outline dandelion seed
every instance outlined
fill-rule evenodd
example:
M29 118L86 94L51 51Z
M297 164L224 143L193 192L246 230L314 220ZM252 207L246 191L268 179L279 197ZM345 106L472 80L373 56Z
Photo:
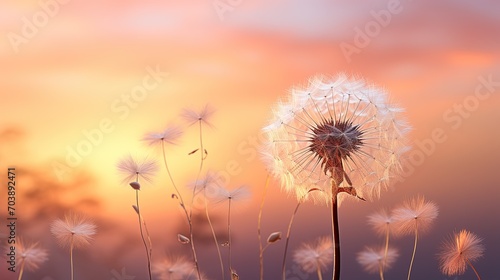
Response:
M472 268L479 280L480 279L479 275L472 263L472 262L476 261L484 255L485 248L482 244L482 239L476 235L466 230L462 230L458 233L454 233L454 235L443 243L439 256L440 268L443 273L449 276L456 275L460 275L464 274L468 264Z
M394 218L396 231L400 235L408 235L413 234L417 229L419 233L424 233L428 231L438 214L438 207L434 203L426 201L424 197L420 196L413 199L405 201L402 206L395 208L392 214Z
M382 236L385 236L391 232L394 228L394 220L392 216L384 209L381 210L368 216L368 223L372 226L376 233Z
M182 112L181 116L187 121L189 125L192 125L198 122L202 122L210 127L214 126L210 123L210 119L215 112L215 111L210 105L206 104L201 110L197 111L190 109L184 109Z
M314 202L331 205L332 236L335 241L334 268L334 279L340 279L340 247L337 209L344 198L357 198L362 200L366 197L379 197L381 189L387 188L393 178L399 176L401 172L400 156L408 150L405 141L405 136L411 129L401 115L402 109L389 103L386 93L382 90L365 84L363 80L350 79L342 73L333 79L318 77L311 79L307 88L303 89L296 88L292 90L288 101L279 103L274 109L274 118L264 129L267 139L262 152L272 174L281 179L281 185L287 192L295 194L299 201L312 188L320 188L323 192L315 192L311 197Z
M90 241L92 241L93 237L96 233L96 225L86 218L82 216L73 213L67 215L62 219L58 219L53 222L50 229L52 234L55 236L59 243L63 247L82 248L90 244Z
M19 238L16 243L16 252L18 260L18 264L20 265L20 270L18 280L22 279L24 269L31 271L36 271L42 264L48 260L48 255L47 250L40 248L37 243L26 243L23 239Z
M71 280L75 279L74 278L73 255L73 248L81 248L90 244L90 242L93 238L96 232L96 225L86 218L80 215L73 214L65 215L64 219L58 219L51 223L51 232L57 239L59 244L63 247L69 247L70 251L70 262Z
M170 126L160 132L152 132L145 134L141 141L145 141L148 146L159 146L164 145L164 143L170 144L173 145L177 144L178 139L183 135L183 132L181 128L177 126Z
M392 267L394 263L399 255L397 249L389 248L385 254L385 248L366 247L364 251L358 253L357 260L363 267L368 273L375 273L379 272L381 279L384 279L383 272Z
M321 273L331 266L333 258L333 253L332 249L333 247L331 238L327 237L322 237L311 243L305 243L301 245L299 249L296 250L293 256L293 261L297 264L305 271L309 273L317 272L320 279L322 278Z
M159 168L157 162L153 160L146 157L142 159L136 159L129 155L118 162L117 167L119 171L124 175L123 182L137 182L139 178L141 178L150 183Z
M427 232L438 214L438 208L434 203L425 201L424 197L420 196L413 199L405 201L403 205L393 210L393 215L395 222L396 231L401 235L414 234L415 238L413 251L407 278L409 280L410 278L412 268L416 251L419 233L421 234Z
M393 217L384 209L383 209L373 214L368 216L368 221L372 226L377 233L385 237L385 242L384 259L388 259L387 258L389 247L389 240L392 229L393 231L394 224ZM382 265L381 272L381 278L383 279L384 264Z
M184 279L193 273L194 267L193 263L189 261L182 257L171 257L169 258L165 258L157 262L153 263L153 273L158 275L159 279L163 280L180 279Z

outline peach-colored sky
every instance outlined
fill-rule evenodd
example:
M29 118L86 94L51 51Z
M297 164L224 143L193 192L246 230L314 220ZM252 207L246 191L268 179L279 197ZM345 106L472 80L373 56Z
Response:
M47 229L48 223L70 209L86 212L99 222L100 230L95 246L82 255L98 275L82 274L80 278L111 279L111 270L125 267L139 279L145 278L143 253L133 210L134 193L116 173L116 162L128 154L155 154L139 141L144 134L174 123L184 125L186 132L179 144L168 148L173 173L180 186L195 179L199 162L197 156L186 155L198 146L196 126L186 127L179 115L183 108L197 109L208 103L217 109L212 121L215 127L204 129L204 142L209 153L204 170L227 170L229 165L238 164L229 185L249 184L252 188L252 200L238 206L234 214L235 264L243 279L256 279L258 270L258 253L256 249L256 218L266 176L265 167L256 155L260 129L271 116L271 108L292 86L305 84L311 75L342 72L362 76L389 91L393 101L406 108L408 120L414 128L410 136L414 149L407 163L408 176L378 201L366 203L345 203L340 210L343 258L342 274L349 280L367 276L355 261L355 254L364 247L379 242L366 225L366 215L382 207L390 208L418 193L437 203L441 214L431 234L423 237L414 268L414 279L442 277L435 262L435 247L454 230L469 229L485 239L486 255L476 264L485 279L500 279L494 266L500 251L498 240L500 227L494 218L500 196L497 170L500 163L500 132L496 129L500 114L500 23L497 15L500 5L495 1L400 1L394 13L387 12L390 1L244 1L219 16L211 0L177 3L170 1L67 1L66 5L53 1L7 1L0 3L0 25L3 39L0 43L0 169L15 165L18 170L20 234L32 239L40 237L51 250L51 258L38 273L28 273L25 279L37 279L34 275L63 279L68 273L67 266L59 267L53 262L66 262L64 251L57 248ZM151 229L158 259L167 250L188 255L189 251L176 243L175 235L184 224L181 211L169 197L167 175L161 174L141 192L143 213ZM297 216L293 246L329 233L327 208L305 204ZM276 180L272 184L263 216L263 232L286 231L287 222L296 202L281 193ZM75 149L86 140L85 133L99 128L103 121L107 131L73 167L67 162L68 149ZM426 141L435 129L442 130L447 141L437 144L421 164L414 161L423 150L418 144ZM410 257L410 238L399 240L401 256L390 278L403 277ZM279 277L278 265L283 243L268 250L266 278ZM215 253L210 245L204 245L200 264L214 280L218 270L207 268ZM152 86L143 97L128 99L135 86L142 86L145 77ZM357 31L378 25L360 46ZM359 49L346 58L341 45L349 44ZM52 3L47 21L40 23L46 13L41 3ZM224 206L214 208L214 216L225 218ZM55 166L68 166L67 173L56 175ZM391 15L382 25L375 23L375 17ZM31 36L25 22L38 22ZM492 84L474 93L483 79ZM14 277L0 266L2 276ZM0 206L0 217L5 217L4 207ZM163 72L149 79L152 71ZM7 205L2 194L0 203Z

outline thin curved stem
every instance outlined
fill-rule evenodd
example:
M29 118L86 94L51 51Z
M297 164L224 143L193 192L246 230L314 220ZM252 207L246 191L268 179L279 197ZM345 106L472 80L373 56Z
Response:
M381 280L384 280L383 270L384 264L384 260L380 261L379 262L379 275Z
M138 212L138 216L140 232L141 238L143 242L146 252L147 257L148 269L148 275L150 280L152 280L151 261L151 256L150 251L148 248L146 241L144 237L142 226L143 221L142 220L139 203L139 190L136 190L136 204Z
M220 249L218 240L212 223L209 215L208 206L208 201L205 195L205 213L211 230L214 241L217 251L220 265L221 271L221 279L224 280L225 273L224 272L224 268L221 251Z
M478 280L482 280L481 279L477 271L470 261L467 259L465 259L468 265L469 265L476 275L478 279Z
M389 238L390 232L388 226L387 224L387 226L385 240L384 257L384 258L382 262L381 276L381 280L385 279L384 278L383 274L385 270L386 263L388 251Z
M323 279L320 266L319 263L317 263L316 268L317 273L318 277L318 280L323 280Z
M70 247L70 266L71 276L71 280L74 280L74 273L73 258L74 237L74 235L72 232Z
M228 200L229 201L228 205L228 249L229 267L229 275L232 275L232 261L231 248L232 246L231 237L231 198L230 196Z
M18 277L18 280L21 280L23 275L25 264L26 261L23 257L23 259L20 270Z
M415 231L415 238L413 251L411 260L409 269L408 274L407 280L410 280L410 277L414 260L415 255L417 246L418 236L418 224L416 220Z
M288 226L286 238L284 253L283 257L282 268L282 280L286 280L286 259L291 231L294 219L298 211L299 207L305 199L309 193L316 190L321 190L317 188L310 188L307 193L302 196L299 200L292 215Z
M260 280L263 280L263 268L264 262L263 255L264 249L262 245L261 228L261 221L262 215L265 199L266 196L270 178L269 173L267 176L263 194L259 210L258 219L258 223L257 227L259 246L259 251L260 271Z
M172 176L168 166L165 153L164 143L162 140L162 144L163 158L166 169L171 182L177 194L176 194L178 198L180 201L181 208L182 208L187 220L189 228L191 249L197 273L198 279L201 279L201 274L199 268L197 256L194 244L192 221L191 220L190 215L187 210L184 203L182 196L178 190Z

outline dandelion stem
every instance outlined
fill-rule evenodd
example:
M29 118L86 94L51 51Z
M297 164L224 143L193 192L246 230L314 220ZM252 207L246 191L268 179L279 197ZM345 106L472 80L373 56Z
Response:
M261 221L263 209L269 183L270 178L269 173L267 176L263 194L259 210L258 219L258 223L257 227L259 246L259 250L260 270L260 280L263 280L263 267L264 263L263 254L265 247L264 249L262 245L261 228Z
M18 278L18 280L21 280L23 275L25 265L26 261L24 257L22 260L22 262Z
M170 180L176 192L177 197L180 201L181 208L182 208L187 220L189 228L191 249L197 273L198 279L201 279L201 274L199 268L197 256L194 244L193 231L193 229L191 219L185 206L182 196L178 190L172 176L168 166L165 153L164 143L163 141L161 142L162 146L163 158L166 169Z
M332 184L332 191L331 214L332 230L334 249L334 269L332 277L333 280L340 280L340 239L339 233L338 212L337 195L337 191L333 189L337 187Z
M383 261L379 261L379 271L380 279L383 280L384 280L384 274L383 276L384 267L383 269L385 260L381 260Z
M217 251L220 265L221 271L222 280L224 280L224 268L221 251L219 245L215 231L212 223L210 217L208 209L208 201L205 195L205 212L207 219L209 225L211 230L214 241ZM204 191L205 193L205 188Z
M230 225L231 217L231 202L232 198L230 197L229 196L228 203L228 249L229 267L229 274L232 275L232 263L231 258L232 260L231 251L231 223Z
M416 219L415 221L415 238L413 251L411 260L409 268L407 280L410 280L410 277L414 260L415 255L417 246L418 236L418 223Z
M74 274L73 259L73 255L74 235L73 232L71 236L70 249L70 268L71 276L71 280L74 280Z
M318 280L323 280L322 274L321 272L321 268L318 262L316 266L317 269L316 269L318 277Z
M140 232L141 238L143 242L146 251L148 267L148 271L149 279L152 280L151 261L151 252L147 245L146 241L144 237L142 226L142 217L140 213L139 198L139 190L136 190L136 204L138 212L138 216Z
M386 225L387 229L386 227L385 245L384 254L384 258L382 262L381 273L381 280L384 280L383 272L385 271L385 267L387 258L388 251L389 237L389 225Z
M475 273L478 279L478 280L482 280L481 279L477 271L470 261L466 258L465 260L467 263Z
M297 212L298 212L299 207L305 199L307 195L311 192L317 190L321 190L317 188L310 188L307 193L302 196L299 200L292 215L288 226L286 238L284 253L283 257L282 268L282 280L286 280L286 275L285 271L286 267L286 259L289 241L291 233L292 225Z

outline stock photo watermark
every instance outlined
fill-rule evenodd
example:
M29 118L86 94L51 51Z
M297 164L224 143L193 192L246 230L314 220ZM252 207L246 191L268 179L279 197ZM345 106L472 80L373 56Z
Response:
M113 269L111 272L112 276L111 280L133 280L137 277L130 275L129 276L126 272L126 270L124 266L119 273L116 269Z
M391 23L393 16L403 12L403 7L399 0L390 0L384 9L377 11L371 10L370 13L372 20L366 22L362 28L355 26L354 29L354 34L352 42L353 43L341 42L339 46L344 56L349 64L352 60L351 55L361 53L361 50L369 45L373 39L381 33L382 29L387 27Z
M213 7L216 12L218 16L220 21L224 21L225 17L225 13L232 12L243 3L243 0L214 0L212 3Z
M145 70L148 73L142 78L142 82L131 89L129 93L125 93L114 99L110 105L111 116L102 118L96 127L82 130L82 139L76 143L65 146L65 153L64 162L57 161L53 161L51 165L54 172L61 182L66 174L71 173L72 169L80 165L87 156L92 152L94 148L100 145L104 140L106 136L114 131L118 121L123 121L128 118L132 110L138 108L140 103L147 99L150 93L159 87L170 74L161 70L158 64L155 68L147 66Z
M12 48L16 54L19 53L19 49L21 45L26 44L32 39L39 33L41 29L45 28L49 23L51 19L58 15L61 9L62 5L68 4L71 0L39 0L38 3L38 10L34 12L31 16L24 16L20 18L21 24L19 29L17 33L13 31L7 33L7 38Z

